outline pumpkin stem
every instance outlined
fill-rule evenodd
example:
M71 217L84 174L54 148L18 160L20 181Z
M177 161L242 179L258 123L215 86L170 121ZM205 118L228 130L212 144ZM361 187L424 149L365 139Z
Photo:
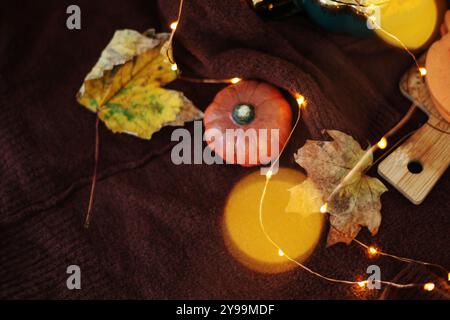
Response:
M234 122L240 125L246 125L250 123L254 120L255 116L255 111L253 106L249 104L240 104L236 106L235 106L232 112L232 118Z

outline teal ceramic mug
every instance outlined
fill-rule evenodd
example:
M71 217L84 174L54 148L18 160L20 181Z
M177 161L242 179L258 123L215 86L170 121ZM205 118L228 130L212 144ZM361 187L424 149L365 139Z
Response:
M362 37L372 35L373 31L367 27L366 18L354 12L353 8L346 6L342 6L339 8L334 8L321 4L319 0L293 0L293 1L297 7L304 10L314 22L326 29L331 31L348 33L349 34Z

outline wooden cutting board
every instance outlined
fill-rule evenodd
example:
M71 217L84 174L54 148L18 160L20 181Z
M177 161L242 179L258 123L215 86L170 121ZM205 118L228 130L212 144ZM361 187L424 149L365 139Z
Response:
M443 119L437 110L432 100L424 78L420 74L414 65L402 78L400 82L400 88L403 94L428 115L428 120L426 124L420 128L405 142L380 163L378 169L378 173L413 203L419 205L423 201L446 170L450 163L450 124ZM426 57L422 57L419 62L423 67Z

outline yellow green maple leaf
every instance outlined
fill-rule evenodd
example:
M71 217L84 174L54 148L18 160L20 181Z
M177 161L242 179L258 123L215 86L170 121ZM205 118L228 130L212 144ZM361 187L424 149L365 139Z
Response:
M168 125L181 125L185 122L202 118L202 113L180 92L163 88L164 86L177 78L177 71L172 69L172 65L160 51L168 39L168 34L161 33L157 34L152 30L142 34L133 30L119 30L103 51L99 60L85 79L82 86L77 95L78 102L92 112L96 112L99 118L114 132L128 133L144 139L150 139L153 133Z

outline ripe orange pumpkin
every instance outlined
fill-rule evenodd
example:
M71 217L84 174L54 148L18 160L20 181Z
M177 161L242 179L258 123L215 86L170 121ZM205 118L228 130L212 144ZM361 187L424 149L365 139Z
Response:
M278 156L278 152L287 141L292 125L292 115L289 103L284 98L280 91L270 84L255 81L243 80L236 84L228 86L219 92L206 110L204 116L205 138L209 146L214 152L228 163L235 163L245 166L257 165L269 162ZM244 138L239 138L237 134L231 139L226 129L232 129L236 134L238 129L247 134ZM267 136L261 133L260 129L265 129ZM252 136L250 131L254 131L256 135ZM207 133L213 131L213 135ZM250 138L256 136L256 139Z

